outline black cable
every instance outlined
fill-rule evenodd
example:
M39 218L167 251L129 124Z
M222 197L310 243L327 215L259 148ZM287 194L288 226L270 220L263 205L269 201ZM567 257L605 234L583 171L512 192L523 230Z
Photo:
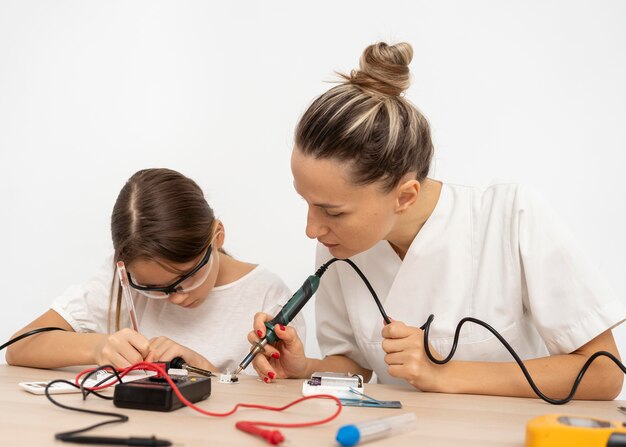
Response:
M114 398L103 395L93 389L110 380L112 376L105 377L89 389L84 386L87 380L94 374L103 370L110 371L116 378L119 384L122 382L120 375L112 365L106 365L97 368L85 375L79 386L72 382L61 379L50 381L46 386L44 392L49 401L61 408L91 414L103 416L110 416L115 418L102 422L77 430L55 434L55 439L65 442L84 444L117 445L155 447L164 447L173 445L170 441L158 439L154 436L147 438L140 438L134 437L122 438L91 436L75 436L81 433L109 424L128 421L128 416L118 413L104 412L68 406L60 403L52 398L49 392L50 387L57 383L61 383L68 384L81 390L84 401L89 394L93 394L102 399L112 400ZM65 331L65 329L57 327L44 327L31 330L8 341L0 346L0 351L14 343L30 336L44 332L54 331L58 330Z
M84 413L102 416L109 416L115 418L113 419L98 423L82 429L66 432L56 434L54 438L66 442L71 442L72 436L105 425L118 422L125 422L128 420L128 416L122 414L109 412L103 412L94 410L90 410L76 407L72 407L61 403L52 398L51 394L49 392L49 388L56 383L61 383L68 384L82 390L82 386L77 385L73 382L62 379L57 379L48 383L45 389L45 394L49 401L55 405L63 409L76 411Z
M593 361L600 356L605 356L609 358L626 374L626 368L613 354L606 351L597 351L589 357L583 366L574 382L571 390L567 397L560 399L551 398L542 393L536 385L522 360L511 346L498 331L488 324L478 319L470 317L463 318L457 325L451 350L447 357L442 360L438 360L432 355L428 343L428 339L430 327L435 316L431 314L424 325L420 329L424 330L424 348L427 356L431 362L439 365L443 365L451 360L457 348L461 328L465 322L471 322L479 325L490 331L502 344L512 356L522 371L527 381L535 393L542 399L550 404L559 405L565 404L571 400L575 394L585 373Z
M434 315L432 313L420 328L424 331L424 349L429 360L435 364L442 365L450 361L455 353L460 335L460 330L463 324L467 322L471 322L482 326L491 332L504 346L514 359L522 371L527 381L537 396L549 403L555 405L562 405L572 400L586 372L594 360L599 357L604 356L610 358L626 375L626 368L622 362L611 353L606 351L597 351L589 357L581 369L574 382L571 390L567 397L560 399L551 398L542 393L536 385L526 367L520 357L510 345L498 331L483 321L472 317L465 317L457 325L451 350L447 357L442 360L435 359L430 350L428 341L430 325L434 319ZM351 265L363 281L372 295L378 307L383 318L387 324L391 323L377 295L368 280L358 267L350 259L344 259L332 258L320 267L314 275L321 277L331 264L339 260L346 262Z
M25 338L36 334L44 332L60 330L61 331L65 331L65 329L57 327L45 327L41 328L37 328L20 335L8 341L0 346L0 351L4 349L12 344Z
M373 297L376 304L386 324L391 324L391 320L386 313L376 293L370 283L360 269L356 265L354 262L349 259L343 259L333 258L324 264L316 271L315 276L321 277L323 273L327 270L330 265L339 260L347 263L353 268L363 281Z
M81 392L83 396L83 400L85 400L89 394L93 394L102 399L109 400L113 400L113 397L100 394L98 391L94 390L94 388L98 387L108 381L109 381L114 375L118 383L122 383L121 377L116 369L111 365L105 365L93 370L88 373L82 378L80 386ZM93 386L89 388L85 387L86 382L92 375L96 374L101 371L107 371L110 375L102 379ZM110 368L111 372L108 371Z
M111 400L111 397L104 396L93 390L89 390L84 386L87 380L93 375L103 370L108 371L110 369L115 376L119 383L121 383L121 377L115 368L111 365L104 365L88 373L82 380L80 386L70 381L60 379L49 382L45 389L45 394L49 401L61 408L74 411L102 416L109 416L114 418L81 429L65 432L55 434L55 439L65 442L84 444L115 445L165 447L173 445L170 441L158 439L153 436L149 438L140 438L134 437L124 438L92 436L75 436L105 425L114 423L125 422L129 420L128 416L118 413L97 411L76 407L72 407L61 403L52 398L49 392L49 388L56 383L65 383L80 389L83 395L83 401L90 394L94 394L101 398ZM113 378L109 375L90 388L94 388Z

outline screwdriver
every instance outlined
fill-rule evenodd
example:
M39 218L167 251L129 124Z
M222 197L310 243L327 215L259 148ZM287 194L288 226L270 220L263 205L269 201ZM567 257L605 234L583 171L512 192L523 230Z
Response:
M281 310L272 320L265 322L266 329L266 335L258 342L253 347L236 369L233 375L235 376L248 366L259 352L263 351L266 344L274 344L278 339L273 327L277 324L285 326L289 324L313 295L319 286L321 276L327 267L321 266L325 269L320 268L314 275L310 275L284 306Z
M194 373L208 377L214 377L216 376L213 372L192 366L186 363L182 357L176 357L169 362L169 368L180 369L184 369L190 372Z

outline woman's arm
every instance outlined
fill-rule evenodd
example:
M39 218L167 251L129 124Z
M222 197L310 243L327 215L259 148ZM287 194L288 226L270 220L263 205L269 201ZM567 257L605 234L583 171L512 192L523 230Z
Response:
M13 365L44 368L55 368L74 365L107 364L112 364L117 367L125 367L142 360L148 353L149 341L139 333L128 329L123 330L111 335L94 333L76 333L68 323L55 310L49 310L17 333L12 338L36 328L47 327L60 327L66 331L55 331L36 334L13 344L7 348L6 357L7 363Z
M451 393L480 394L519 397L536 397L516 362L492 362L452 361L444 365L436 365L427 359L423 346L423 331L417 328L407 326L400 322L395 322L383 328L383 348L386 353L385 360L389 366L390 375L404 379L420 390L436 392ZM607 351L620 358L612 333L607 330L570 354L557 355L524 361L529 373L542 393L551 398L561 399L568 395L581 368L588 358L597 351ZM617 397L621 390L624 378L624 374L613 361L605 357L600 357L592 363L581 382L575 395L575 399L598 400L611 400Z
M439 387L447 388L452 392L476 394L487 394L522 397L532 397L536 396L516 363L462 362L450 362L450 367L437 381ZM524 361L529 372L540 391L548 397L562 399L569 394L576 378L587 359L596 351L608 351L620 359L612 333L609 329L570 354L557 355ZM624 374L613 361L605 357L600 357L593 361L583 378L575 394L575 399L594 400L611 400L616 398L622 390Z

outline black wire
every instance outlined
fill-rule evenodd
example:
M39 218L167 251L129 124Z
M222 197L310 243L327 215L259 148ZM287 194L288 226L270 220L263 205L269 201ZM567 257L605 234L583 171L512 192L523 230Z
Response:
M0 351L4 349L12 344L25 338L36 334L44 332L60 330L61 331L65 331L65 329L57 327L45 327L41 328L37 328L20 335L8 341L0 346Z
M49 388L56 383L65 383L80 389L84 400L89 394L93 394L103 399L112 400L112 397L101 395L96 391L87 389L85 386L86 381L93 375L104 370L108 372L111 371L119 383L121 383L121 377L115 368L111 365L103 365L86 374L79 385L69 381L60 379L49 382L45 389L45 394L49 401L60 408L90 414L102 416L109 416L113 418L81 429L65 432L55 434L55 439L65 442L85 444L131 445L142 446L169 446L172 444L168 441L158 439L153 436L150 438L132 438L89 436L75 436L102 426L117 423L127 422L130 419L126 415L119 413L97 411L77 407L73 407L61 403L52 398L49 392ZM94 388L104 383L112 378L112 375L104 378L91 388Z
M597 351L589 357L581 369L574 382L570 392L567 397L560 399L551 398L542 393L536 385L526 367L520 357L510 345L498 331L488 324L478 319L471 317L464 317L457 325L451 350L447 357L442 360L435 359L430 350L428 341L430 326L435 317L432 313L424 324L420 327L424 332L424 347L426 354L430 361L438 365L442 365L450 361L455 353L460 335L460 330L464 323L469 322L482 326L491 332L501 342L517 363L532 389L538 397L551 404L560 405L567 403L572 400L586 372L594 360L599 357L604 356L610 358L626 375L626 368L622 362L610 352L604 351ZM346 262L351 265L363 281L372 295L376 303L383 318L387 324L391 323L377 295L368 280L358 267L350 259L344 259L332 258L320 267L314 275L321 277L331 264L339 260Z
M110 372L116 377L118 384L122 382L121 378L117 370L111 365L103 365L86 374L79 385L67 380L61 379L50 381L46 386L44 392L49 401L61 408L74 411L102 416L109 416L115 418L91 425L82 429L59 433L55 434L55 439L66 442L85 444L131 445L136 446L172 446L171 442L164 440L158 439L153 436L150 438L138 438L134 437L126 438L122 438L91 436L75 436L77 435L108 424L128 421L128 416L119 413L105 412L74 407L63 404L53 399L49 391L51 386L58 383L68 384L76 388L80 389L84 400L89 394L93 394L100 398L113 401L113 397L103 395L96 391L85 387L86 381L93 375L103 370ZM59 330L64 332L65 329L57 327L45 327L34 329L18 336L8 341L0 346L0 351L14 343L28 337L39 333ZM98 387L112 378L112 376L107 376L95 384L92 388Z
M128 421L128 416L119 413L105 412L69 406L54 400L49 392L50 387L56 383L60 383L69 384L74 387L80 389L83 396L84 401L89 394L92 393L101 398L109 398L94 391L88 391L84 386L89 377L102 370L112 369L118 380L121 380L120 376L112 365L106 365L95 369L86 375L78 386L73 382L61 379L50 381L45 388L45 394L49 401L55 405L61 408L74 411L102 416L109 416L115 418L92 425L81 429L55 434L55 439L67 442L72 442L71 438L75 435L109 424ZM110 379L110 376L100 381L97 386ZM92 440L93 443L98 443Z
M119 413L105 412L69 406L61 403L52 398L49 392L49 389L53 384L60 383L68 384L80 389L83 388L70 381L62 379L54 380L48 383L45 389L45 394L49 401L55 405L63 409L102 416L109 416L115 418L113 419L102 422L77 430L55 434L56 439L67 442L71 442L71 436L88 431L101 426L119 422L124 422L128 421L128 416Z
M370 283L360 269L356 265L354 262L349 259L343 259L333 258L324 264L316 271L315 276L321 277L323 273L327 270L330 265L339 260L347 263L353 268L363 281L372 295L377 306L386 324L391 324L391 320L386 313L376 293Z
M90 394L94 394L101 398L111 400L114 398L99 394L97 391L93 391L88 389L83 386L86 380L92 375L98 371L108 368L111 368L118 381L121 382L121 378L114 367L110 365L99 368L91 372L84 377L80 387L73 384L72 385L78 388L80 388L84 399ZM31 330L12 339L0 346L0 351L14 343L30 336L45 332L56 331L66 331L65 329L57 327L43 327ZM99 386L111 378L110 376L98 382L95 386Z
M109 381L114 375L118 383L122 383L121 377L116 369L111 365L105 365L91 371L85 375L81 382L80 386L81 392L83 396L84 401L89 394L93 394L102 399L109 400L113 400L113 397L103 395L93 389ZM85 388L85 384L91 376L96 374L101 371L105 371L109 372L108 369L111 369L110 375L102 379L93 386L89 388Z
M514 359L522 371L527 381L535 393L542 399L550 404L559 405L565 404L571 400L575 394L585 373L593 361L600 356L605 356L609 358L626 374L626 368L612 353L605 351L597 351L589 357L581 369L573 384L571 391L565 398L561 399L550 398L540 391L533 380L522 360L511 346L498 331L488 324L478 319L470 317L463 318L457 325L451 350L447 357L441 360L436 359L432 354L428 343L428 339L430 327L435 316L431 314L424 325L420 329L424 330L424 348L427 356L431 362L439 365L443 365L451 360L457 348L461 328L465 322L471 322L479 325L490 331L504 346Z

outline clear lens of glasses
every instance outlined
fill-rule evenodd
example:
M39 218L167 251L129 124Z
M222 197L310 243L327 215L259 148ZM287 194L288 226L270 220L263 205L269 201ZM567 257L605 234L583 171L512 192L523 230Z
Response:
M211 253L209 260L202 268L189 278L187 278L177 286L175 293L188 293L200 287L207 279L212 268L214 253ZM151 299L167 299L170 295L160 291L133 289L137 292ZM131 273L132 282L139 285L134 278Z

